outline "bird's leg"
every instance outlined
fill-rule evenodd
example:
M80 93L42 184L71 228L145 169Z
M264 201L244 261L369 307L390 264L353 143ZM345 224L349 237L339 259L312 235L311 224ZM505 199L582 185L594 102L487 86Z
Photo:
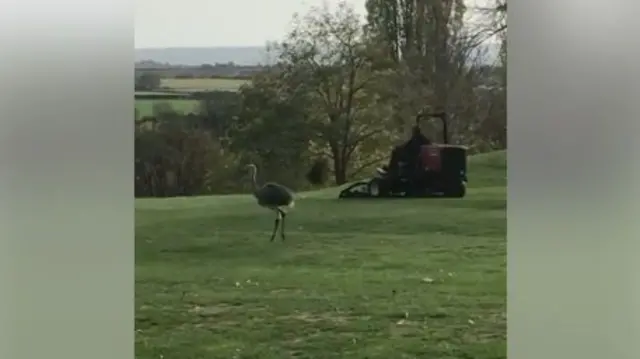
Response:
M271 236L270 241L274 241L276 233L278 229L280 222L281 215L280 211L277 211L277 216L274 222L274 226L273 231Z
M284 211L280 211L280 216L282 221L280 231L281 229L281 240L284 241L285 241L285 222L286 214Z

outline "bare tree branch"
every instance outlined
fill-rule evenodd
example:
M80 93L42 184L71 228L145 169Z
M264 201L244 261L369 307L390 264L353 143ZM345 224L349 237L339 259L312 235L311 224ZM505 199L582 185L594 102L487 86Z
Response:
M375 157L375 158L364 163L355 168L350 174L351 177L355 177L371 166L382 161L386 159L387 155L379 155Z

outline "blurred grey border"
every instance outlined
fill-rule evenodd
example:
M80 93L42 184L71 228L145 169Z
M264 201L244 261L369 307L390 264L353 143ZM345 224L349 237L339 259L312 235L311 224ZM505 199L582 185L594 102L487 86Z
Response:
M638 159L640 124L637 89L640 76L635 26L639 5L619 0L599 2L541 0L510 2L508 11L508 358L513 359L610 359L640 358L640 295L637 266L640 240L638 213L640 166Z
M0 162L1 224L0 357L15 359L49 358L54 359L133 358L134 272L133 227L133 85L133 21L124 3L75 3L73 12L60 13L75 19L57 18L38 4L14 3L0 13L0 44L4 50L0 64ZM509 268L508 347L510 359L638 358L640 326L637 253L640 246L637 215L638 182L637 137L639 130L637 42L634 27L637 4L615 0L602 3L544 0L511 2L509 9Z
M0 18L0 45L2 49L0 64L0 187L1 199L0 232L1 268L0 357L10 359L125 359L134 357L134 245L133 170L133 11L131 3L107 1L58 4L34 3L27 1L4 6ZM60 9L73 6L73 12Z

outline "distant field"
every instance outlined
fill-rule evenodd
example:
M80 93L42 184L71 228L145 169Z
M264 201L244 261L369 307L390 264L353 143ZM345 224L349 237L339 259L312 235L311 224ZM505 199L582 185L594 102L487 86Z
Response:
M145 99L143 100L136 100L135 106L138 111L139 117L149 116L153 115L153 107L154 103L164 103L168 104L172 107L175 112L182 113L197 112L199 104L198 100L186 100L182 99L172 100L157 100Z
M136 92L137 95L169 95L174 94L168 90L185 92L210 91L214 90L223 91L237 91L239 87L248 82L250 80L216 78L218 79L205 78L183 79L169 78L161 79L161 86L169 92ZM148 116L152 116L154 103L162 103L169 104L175 112L182 113L197 112L199 103L197 100L185 99L137 99L135 104L139 117Z
M165 92L159 91L135 91L135 95L151 95L155 96L162 95L174 95L174 92L168 92L170 91Z
M236 79L214 78L215 79L206 78L182 79L170 78L161 79L161 87L177 90L190 91L206 91L210 90L231 91L237 91L239 87L248 82L249 80Z

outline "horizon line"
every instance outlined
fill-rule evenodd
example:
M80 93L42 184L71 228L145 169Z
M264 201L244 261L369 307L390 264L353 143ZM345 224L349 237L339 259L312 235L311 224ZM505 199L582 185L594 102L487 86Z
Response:
M134 47L135 50L159 49L164 49L187 48L248 48L263 47L267 47L267 45L211 45L207 46L167 46L159 47L161 46L155 47Z

